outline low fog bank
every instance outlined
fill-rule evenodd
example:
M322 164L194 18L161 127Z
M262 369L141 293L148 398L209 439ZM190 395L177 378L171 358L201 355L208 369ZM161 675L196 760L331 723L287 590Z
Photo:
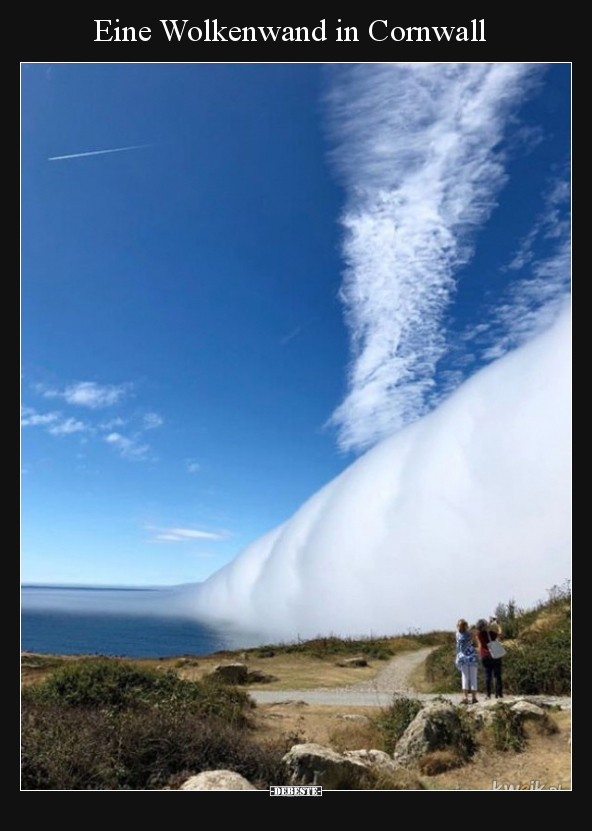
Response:
M21 588L21 611L60 612L105 615L152 615L169 617L174 616L195 618L194 607L183 602L183 592L177 586L157 587L118 587L44 585L25 584ZM196 583L190 588L193 592L200 585Z
M513 598L523 607L547 597L547 589L569 577L571 566L571 313L566 308L553 327L536 339L478 372L432 413L375 446L311 498L288 521L251 544L235 560L201 584L183 589L178 600L185 609L190 602L196 617L225 622L276 640L330 634L349 636L393 634L410 630L452 629L460 616L473 620L492 612L498 602Z

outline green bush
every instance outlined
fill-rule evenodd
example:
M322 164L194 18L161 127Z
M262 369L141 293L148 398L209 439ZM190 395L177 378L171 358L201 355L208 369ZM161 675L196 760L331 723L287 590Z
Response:
M377 728L381 737L381 749L390 754L394 752L397 743L407 728L422 708L421 702L417 699L404 696L396 696L390 706L382 710L372 721L373 725Z
M453 740L454 749L460 762L469 758L476 752L478 746L476 732L475 723L468 712L466 707L460 706L455 708L458 718L458 724L457 733Z
M537 695L569 695L571 691L571 633L567 627L561 627L544 636L517 646L503 660L504 688L509 694Z
M522 723L522 716L507 705L500 702L495 707L489 729L492 734L495 748L501 751L511 751L519 752L523 750L526 742L526 738Z
M353 638L340 638L336 636L319 637L308 640L298 640L292 643L269 644L258 647L252 650L257 657L265 657L276 654L299 654L322 659L332 659L337 656L341 657L355 655L363 655L373 659L386 660L394 655L395 651L390 642L391 638L375 638L371 637L359 639Z
M246 693L232 686L219 683L209 679L199 682L182 680L173 672L163 672L147 669L139 669L128 663L114 659L88 659L67 664L59 668L45 680L23 689L23 700L86 709L96 708L117 711L141 709L156 709L161 712L167 708L182 709L202 717L220 717L233 724L243 722L251 701Z
M524 613L517 619L518 636L515 645L509 652L508 659L504 658L504 686L509 693L520 694L569 695L571 691L571 593L569 580L562 585L552 587L548 592L548 601L540 602L534 609Z

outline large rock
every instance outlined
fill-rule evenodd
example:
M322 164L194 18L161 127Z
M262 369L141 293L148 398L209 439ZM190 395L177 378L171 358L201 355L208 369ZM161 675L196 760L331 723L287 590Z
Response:
M544 732L552 732L555 725L544 708L526 699L519 699L514 701L505 699L501 701L492 699L478 702L479 704L471 706L469 713L477 728L492 726L498 713L503 712L516 714L521 724L528 722L534 723L536 728Z
M236 684L246 684L248 677L248 670L246 665L242 663L227 663L215 666L212 675L225 683Z
M251 783L239 774L235 772L227 770L216 770L203 772L192 777L185 782L178 790L208 790L212 791L233 790L258 790Z
M349 758L336 752L329 748L313 743L294 745L282 760L286 783L290 785L320 785L324 788L331 790L363 788L368 776L368 766L358 758Z
M361 750L357 750L345 751L343 755L347 758L356 760L375 770L379 770L391 773L395 773L398 769L397 765L389 754L383 751L375 749Z
M386 785L389 790L422 790L423 786L417 776L407 769L399 767L387 753L376 749L346 751L341 754L319 744L301 744L293 747L283 758L284 780L288 785L319 785L328 790L357 790L374 789L378 783L381 789Z
M397 743L393 757L397 766L409 768L415 767L426 754L453 746L458 748L461 753L467 727L461 719L461 712L450 702L432 702L423 707L407 728Z
M536 704L524 699L520 699L511 704L512 711L516 712L521 716L522 720L542 720L546 719L547 715L544 709Z
M354 668L360 667L364 667L368 666L368 660L364 657L360 656L358 657L353 657L342 659L335 664L339 667Z

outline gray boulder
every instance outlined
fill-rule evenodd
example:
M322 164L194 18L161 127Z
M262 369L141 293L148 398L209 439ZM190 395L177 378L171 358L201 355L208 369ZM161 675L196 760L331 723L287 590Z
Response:
M368 660L364 657L352 657L350 658L346 658L339 661L335 664L339 667L354 668L360 667L364 667L368 666Z
M426 754L453 746L461 748L466 727L461 720L461 714L453 704L448 702L432 702L423 707L407 728L397 743L393 757L397 766L409 768L417 766L421 760Z
M527 700L522 699L514 702L511 706L512 711L519 713L523 720L533 719L534 720L543 720L547 718L547 713L543 708Z
M233 790L258 790L251 783L239 774L235 772L227 770L216 770L214 771L206 771L191 777L183 783L179 790L208 790L212 791Z
M351 789L362 787L368 776L368 765L356 758L349 758L330 749L314 743L294 745L282 760L286 783L290 785L320 785L328 790Z
M345 751L343 755L347 758L356 760L363 763L368 767L377 770L393 773L399 769L390 755L383 751L375 749Z
M553 723L545 709L537 704L525 699L519 699L514 701L505 699L502 701L493 699L481 701L476 705L470 706L469 713L478 729L493 725L496 715L500 710L517 714L522 725L527 721L534 722L536 726L551 732Z

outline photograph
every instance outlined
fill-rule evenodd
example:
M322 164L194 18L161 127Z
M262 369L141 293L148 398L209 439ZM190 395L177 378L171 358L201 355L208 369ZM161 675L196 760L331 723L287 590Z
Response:
M93 60L20 63L20 530L21 790L247 790L292 797L356 790L571 790L571 606L572 525L571 211L572 66L571 62L382 61L436 44L472 55L489 34L485 18L428 27L375 18L362 27L326 16L311 25L235 25L227 19L86 21ZM158 42L169 60L137 60ZM365 55L370 43L377 60L349 61L357 45ZM318 60L343 43L347 61ZM251 47L270 60L234 61Z

